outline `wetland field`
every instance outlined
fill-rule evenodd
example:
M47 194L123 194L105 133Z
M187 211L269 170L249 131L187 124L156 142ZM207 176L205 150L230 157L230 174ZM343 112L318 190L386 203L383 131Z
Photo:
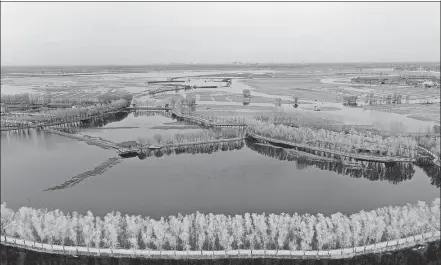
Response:
M171 65L112 67L2 67L1 85L2 101L2 124L19 120L38 124L31 128L1 131L1 174L2 240L16 238L48 245L110 249L148 250L161 255L161 264L179 264L174 260L164 260L163 255L187 255L212 251L214 256L233 251L271 251L272 258L304 251L341 251L341 257L352 248L372 246L372 252L346 259L344 264L431 264L441 261L439 241L421 239L421 249L410 244L399 251L390 249L382 254L375 253L376 244L407 238L439 232L439 202L441 182L439 160L440 88L396 85L362 85L351 82L352 77L375 75L380 70L383 76L399 75L393 70L384 71L377 65L340 64L271 65ZM127 106L111 112L46 127L35 122L36 118L25 110L16 113L8 107L16 94L27 94L52 102L95 102L102 109L104 97L130 95ZM75 264L79 261L60 261L61 256L2 245L2 257L22 265L26 259L53 260L54 264ZM36 111L59 119L88 108L72 103L73 109ZM372 104L373 95L382 98L399 94L408 96L408 103ZM251 260L246 264L307 264L298 260L269 259ZM131 264L127 260L96 257L87 264ZM365 160L359 152L374 151L395 161L372 160L373 152ZM206 264L239 264L239 259L220 259L208 260ZM433 163L420 163L421 148L432 157ZM343 104L347 96L356 96L356 107ZM309 264L334 264L335 259L325 262L309 257ZM134 146L137 155L126 157L120 154ZM274 139L274 141L262 140L254 134ZM106 149L96 142L112 143ZM47 236L52 227L60 233ZM293 146L274 143L287 141ZM95 236L88 239L87 230ZM13 219L17 226L9 225Z

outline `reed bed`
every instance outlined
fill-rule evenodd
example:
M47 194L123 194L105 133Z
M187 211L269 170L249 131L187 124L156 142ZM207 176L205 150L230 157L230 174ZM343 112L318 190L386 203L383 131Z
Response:
M138 143L143 147L147 147L153 145L160 145L158 146L166 145L185 144L199 142L208 142L224 138L224 139L228 139L237 138L241 137L239 130L225 130L217 131L205 130L201 132L189 133L178 133L170 136L164 137L158 133L154 135L153 139L142 138L138 138Z
M76 246L117 249L176 250L194 250L198 251L209 250L269 250L329 250L356 247L430 233L438 233L440 229L440 199L436 198L431 204L421 202L394 207L390 206L367 211L362 211L349 215L338 213L327 216L320 214L266 214L246 213L242 215L204 214L198 212L194 214L171 216L166 218L154 219L148 217L123 215L118 212L109 213L102 218L89 211L84 215L75 212L66 214L59 210L50 211L23 207L16 212L7 207L5 203L1 203L1 235L6 236L31 242L51 245Z
M221 124L246 124L246 122L249 118L250 117L234 116L220 116L204 115L200 114L195 116L198 117L214 123Z
M320 129L324 127L329 127L333 125L343 125L340 121L318 117L318 116L311 113L306 113L301 111L289 112L284 112L277 111L269 113L258 113L255 118L258 120L264 121L275 124L281 124L289 126L298 127L308 127L316 129Z
M106 171L110 168L122 161L122 157L112 157L95 167L94 169L84 172L73 177L62 184L49 188L43 191L47 191L58 190L68 188L76 185L80 182L89 177L103 174Z
M59 135L73 139L83 141L87 143L89 145L93 145L98 146L104 149L116 148L117 150L118 146L116 144L110 141L103 139L99 137L92 137L85 135L84 135L77 133L75 134L71 133L67 133L59 130L49 129L45 128L44 131L47 132Z
M266 137L296 143L309 145L313 146L317 145L317 141L329 144L329 149L337 150L341 152L354 153L358 152L357 148L363 148L369 150L385 152L387 156L394 156L415 158L418 154L417 149L417 142L411 137L402 137L396 136L388 137L384 137L376 135L364 135L340 133L321 129L317 130L305 127L301 127L297 128L284 125L275 125L271 123L257 120L253 121L249 120L247 129L251 132Z

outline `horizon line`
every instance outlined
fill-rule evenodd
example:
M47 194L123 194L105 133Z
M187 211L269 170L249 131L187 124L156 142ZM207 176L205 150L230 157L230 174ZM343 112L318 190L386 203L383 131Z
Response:
M1 65L1 68L8 67L76 67L81 66L81 67L114 66L159 66L182 65L260 65L287 65L328 64L348 64L348 63L361 65L366 64L373 64L377 63L382 64L398 64L421 63L440 64L440 61L356 61L316 62L256 62L246 62L238 61L236 62L212 62L214 63L207 62L203 63L187 62L180 62L160 63L138 64L58 64L38 65L40 64L21 65L17 64Z

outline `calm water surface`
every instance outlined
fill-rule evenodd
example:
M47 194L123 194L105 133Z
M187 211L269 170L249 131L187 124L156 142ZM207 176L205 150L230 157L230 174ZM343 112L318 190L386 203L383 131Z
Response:
M239 150L219 151L208 154L173 154L160 157L153 156L142 159L136 157L126 159L99 175L88 177L73 187L52 191L42 191L48 188L58 185L83 172L91 169L117 154L115 150L106 150L71 139L33 130L25 132L5 133L1 134L1 201L5 201L9 207L16 209L22 206L57 208L66 212L75 211L83 212L90 210L99 216L115 210L125 213L146 215L156 217L180 213L205 212L239 214L246 212L289 213L318 213L331 214L337 212L348 213L391 205L402 205L406 203L415 203L419 200L430 202L439 195L439 169L422 169L412 165L389 167L378 165L367 165L368 170L360 171L348 169L329 163L290 159L280 150L248 142ZM133 117L129 114L117 121L103 126L133 126L137 122L145 134L150 136L165 130L151 129L155 126L174 121L168 118L155 116ZM135 135L127 135L126 129L101 130L97 129L83 129L81 133L94 134L112 140L136 140Z

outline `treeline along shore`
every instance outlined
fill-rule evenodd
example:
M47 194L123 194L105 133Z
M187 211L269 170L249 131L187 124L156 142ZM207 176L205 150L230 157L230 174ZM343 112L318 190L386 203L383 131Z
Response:
M63 109L59 109L52 111L48 111L40 113L37 115L30 116L14 115L14 112L1 118L1 130L4 131L51 126L72 123L81 121L120 111L129 106L129 102L123 99L119 99L107 104L97 104L92 106Z
M35 209L27 207L23 207L16 211L7 207L5 202L1 204L1 244L42 251L73 254L79 252L83 255L98 255L164 257L208 258L229 256L244 257L301 257L316 256L342 258L368 252L380 252L434 241L440 238L440 199L438 198L431 203L420 202L403 206L384 207L369 211L361 211L348 216L340 213L325 216L321 214L266 214L246 213L242 215L204 214L198 212L194 214L171 216L166 218L154 219L148 217L123 215L118 212L109 213L103 217L95 216L89 211L83 215L76 212L65 214L58 210Z

